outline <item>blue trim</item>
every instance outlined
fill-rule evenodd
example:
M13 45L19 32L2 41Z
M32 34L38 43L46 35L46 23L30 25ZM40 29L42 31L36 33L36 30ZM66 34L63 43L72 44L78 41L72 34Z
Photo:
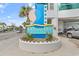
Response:
M47 35L45 34L32 34L32 37L35 38L47 38Z

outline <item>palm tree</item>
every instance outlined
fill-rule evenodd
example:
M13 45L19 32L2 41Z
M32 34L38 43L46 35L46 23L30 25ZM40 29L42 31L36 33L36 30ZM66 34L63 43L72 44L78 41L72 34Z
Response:
M15 25L13 22L11 25L13 31L15 31L16 26Z
M5 28L6 24L7 23L0 23L1 26L2 24L3 28Z
M31 7L27 6L28 7L22 6L20 10L20 12L19 16L22 17L27 17L27 19L26 24L29 25L30 24L29 13L32 9Z
M25 27L27 24L28 23L24 22L21 24Z

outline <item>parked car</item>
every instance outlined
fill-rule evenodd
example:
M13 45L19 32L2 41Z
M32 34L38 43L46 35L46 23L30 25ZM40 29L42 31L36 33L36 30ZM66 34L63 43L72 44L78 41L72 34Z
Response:
M68 38L76 37L79 38L79 28L71 28L67 30L66 34Z

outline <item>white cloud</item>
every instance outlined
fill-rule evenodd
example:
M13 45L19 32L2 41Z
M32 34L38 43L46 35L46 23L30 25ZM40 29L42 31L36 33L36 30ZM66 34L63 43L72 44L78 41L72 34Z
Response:
M15 23L15 20L11 19L7 19L7 25L12 25L10 24Z
M11 16L7 16L7 18L13 18Z
M29 3L29 6L32 7L32 3Z
M0 8L3 8L3 5L0 5Z
M21 25L23 23L21 22L25 22L23 21L22 21L14 19L8 19L7 22L8 22L7 25L11 25L12 23L16 25L17 26Z
M0 8L5 8L7 5L8 4L0 4Z
M7 5L8 4L4 4L0 3L0 13L4 13L4 10Z
M30 7L35 8L35 4L33 3L29 3L29 5Z
M35 9L35 6L32 6L33 9Z

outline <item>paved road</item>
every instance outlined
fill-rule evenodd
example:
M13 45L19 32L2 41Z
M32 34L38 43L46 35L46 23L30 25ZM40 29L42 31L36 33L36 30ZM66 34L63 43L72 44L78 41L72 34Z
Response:
M3 56L21 56L34 55L39 55L44 56L42 55L49 56L47 55L51 56L49 55L54 56L52 55L59 56L67 56L72 55L70 56L74 55L73 56L79 55L79 49L75 44L71 42L69 38L62 37L58 37L61 39L62 43L62 47L59 49L55 51L50 52L41 54L34 53L22 50L19 48L19 38L23 35L21 34L17 34L14 32L11 32L7 33L1 33L0 36L0 55ZM9 38L5 39L5 36L6 38L8 35L8 37ZM4 40L3 38L4 36ZM7 35L7 36L6 36L6 35Z
M7 32L3 33L0 33L0 41L4 40L11 39L15 37L20 37L21 35L21 34L14 32Z

